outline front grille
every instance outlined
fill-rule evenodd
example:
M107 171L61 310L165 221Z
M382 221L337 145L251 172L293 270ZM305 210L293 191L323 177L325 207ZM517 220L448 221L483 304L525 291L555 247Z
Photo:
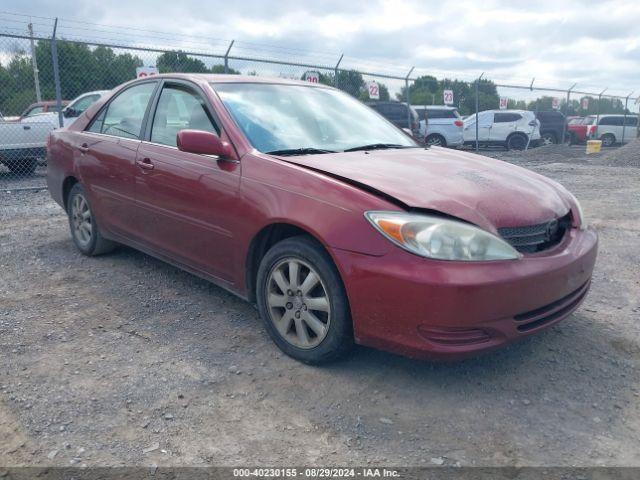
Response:
M521 253L534 253L542 251L557 245L561 241L571 224L571 215L568 213L562 217L550 220L539 224L526 226L498 228L498 231L501 237Z

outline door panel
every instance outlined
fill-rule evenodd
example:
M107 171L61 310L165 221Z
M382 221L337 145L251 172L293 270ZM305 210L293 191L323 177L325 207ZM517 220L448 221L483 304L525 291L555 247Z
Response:
M174 147L143 142L138 152L138 163L135 180L136 209L139 213L139 230L144 237L143 241L153 249L187 265L228 281L233 279L232 270L234 254L233 220L240 180L240 164L218 159L214 157L183 152Z
M134 236L137 229L133 211L134 193L135 162L139 141L83 132L76 135L77 142L75 154L82 182L86 189L100 225L104 230L127 236Z

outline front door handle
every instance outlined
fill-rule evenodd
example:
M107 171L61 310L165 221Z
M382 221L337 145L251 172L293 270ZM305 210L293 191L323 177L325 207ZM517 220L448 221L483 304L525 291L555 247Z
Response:
M152 170L154 167L154 165L149 158L144 158L141 160L136 160L136 163L140 168L148 170Z
M85 152L86 154L89 150L89 147L87 143L84 143L78 147L79 151L84 154Z

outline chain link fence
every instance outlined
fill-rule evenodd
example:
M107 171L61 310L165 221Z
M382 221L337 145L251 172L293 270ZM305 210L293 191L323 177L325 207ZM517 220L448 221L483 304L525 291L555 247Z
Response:
M120 44L112 40L103 42L76 40L70 34L56 40L55 29L52 35L11 33L0 33L0 189L25 188L41 188L45 185L46 173L45 145L50 130L68 125L104 92L136 77L139 67L152 67L160 72L223 73L275 77L312 81L334 86L367 103L378 104L375 109L387 116L381 104L391 101L398 117L391 119L398 126L409 129L422 140L429 134L429 123L423 123L424 112L437 106L455 107L464 123L464 142L468 148L482 148L482 137L476 136L475 119L478 113L488 110L515 109L536 112L559 112L563 119L543 141L556 142L569 138L564 117L611 114L624 115L625 141L636 136L637 116L630 110L637 107L634 97L610 95L602 91L595 93L578 91L573 87L567 90L541 87L534 84L514 84L495 82L483 77L470 81L436 77L423 69L408 69L404 72L374 72L361 68L351 68L343 56L336 56L334 63L326 56L319 62L293 61L291 52L281 51L277 58L252 56L247 47L234 49L234 41L208 52L188 51L165 45L154 47ZM408 105L412 105L419 114L415 117Z

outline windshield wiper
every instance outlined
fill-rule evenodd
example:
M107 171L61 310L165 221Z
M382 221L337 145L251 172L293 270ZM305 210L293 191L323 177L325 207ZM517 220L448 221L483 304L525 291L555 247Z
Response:
M320 149L311 147L303 147L301 148L295 148L275 150L266 152L265 153L273 155L287 156L289 155L293 156L298 155L321 154L328 153L337 153L333 150Z
M400 145L401 144L383 143L375 143L373 144L364 145L350 148L344 150L344 152L349 152L367 150L393 149L410 148L410 146Z

